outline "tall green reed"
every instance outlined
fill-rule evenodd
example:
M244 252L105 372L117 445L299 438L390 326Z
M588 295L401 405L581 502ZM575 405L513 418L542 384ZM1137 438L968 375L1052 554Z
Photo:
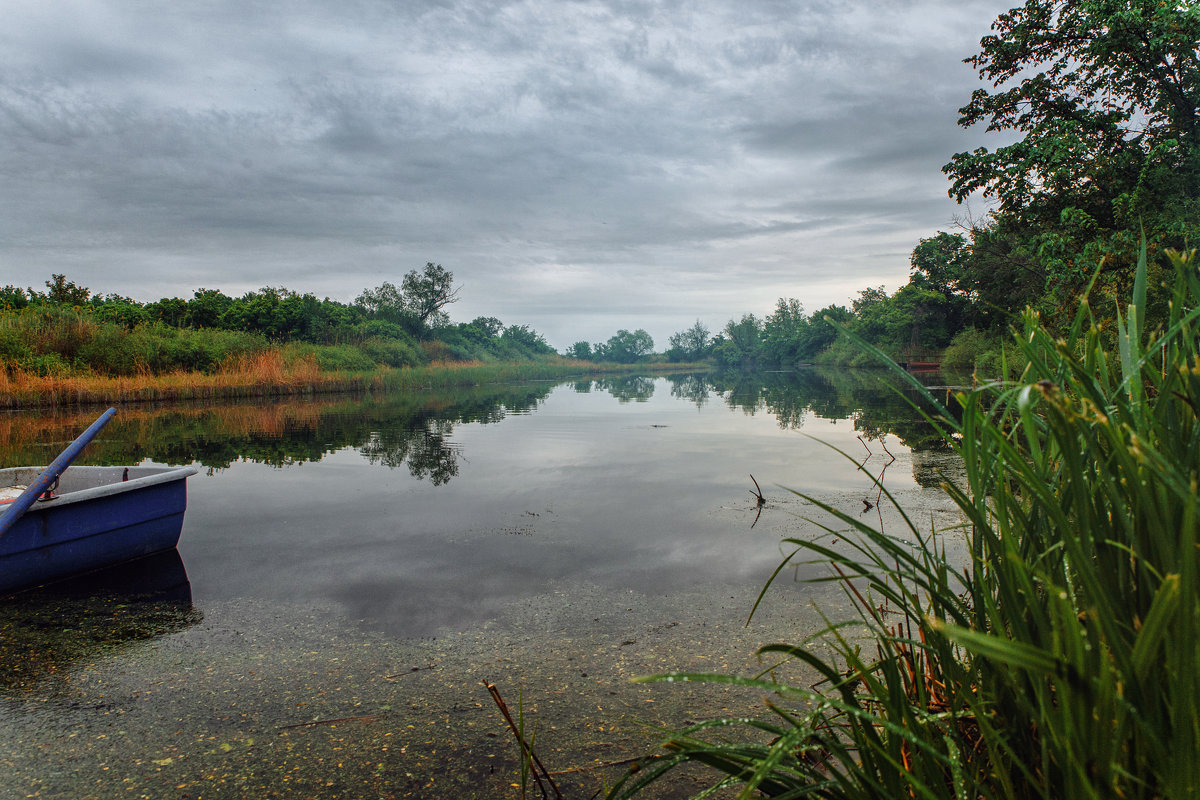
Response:
M894 537L811 497L830 517L823 540L794 540L791 561L808 556L829 566L858 608L855 623L830 624L820 636L833 653L821 656L807 642L766 645L760 654L816 669L824 683L809 689L775 677L776 668L752 677L702 674L659 675L644 680L725 682L774 692L766 720L712 720L670 734L664 753L616 785L609 797L629 798L689 762L714 768L713 787L740 787L739 797L910 798L1191 798L1200 790L1200 587L1197 582L1200 503L1200 324L1200 282L1195 253L1168 255L1175 271L1167 321L1153 331L1146 331L1146 260L1143 252L1131 300L1106 332L1085 298L1065 336L1055 336L1029 311L1015 340L1018 357L1027 364L1017 381L992 383L958 395L961 419L923 390L931 419L964 459L965 484L944 484L967 521L961 531L927 532L903 513L904 536ZM970 557L948 558L944 536L964 536ZM834 544L834 524L852 527L859 536Z

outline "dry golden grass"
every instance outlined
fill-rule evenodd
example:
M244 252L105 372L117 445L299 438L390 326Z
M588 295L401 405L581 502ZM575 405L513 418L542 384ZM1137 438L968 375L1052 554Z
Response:
M146 372L133 376L38 376L19 370L0 370L0 408L15 408L123 403L146 401L170 401L221 398L271 397L361 390L369 387L375 380L370 376L341 373L321 373L314 358L309 357L287 364L279 350L273 349L254 354L229 358L214 374L180 371L156 375Z
M597 364L558 357L531 362L501 363L438 361L425 366L394 369L382 365L370 373L322 372L312 354L289 361L280 348L228 357L214 374L178 371L153 375L148 369L135 376L66 375L41 377L15 368L0 369L0 408L38 408L122 403L283 397L370 390L409 391L495 383L650 370L659 373L696 369L696 365L631 365Z

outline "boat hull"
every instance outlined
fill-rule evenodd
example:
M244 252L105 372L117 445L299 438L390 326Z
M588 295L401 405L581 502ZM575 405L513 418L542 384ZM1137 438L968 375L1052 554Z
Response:
M197 471L193 468L129 467L129 480L123 481L124 467L70 467L61 478L62 493L54 500L36 503L0 540L0 591L13 591L98 569L174 548L179 541L186 505L186 478ZM19 483L26 473L36 475L36 468L0 469L0 485Z

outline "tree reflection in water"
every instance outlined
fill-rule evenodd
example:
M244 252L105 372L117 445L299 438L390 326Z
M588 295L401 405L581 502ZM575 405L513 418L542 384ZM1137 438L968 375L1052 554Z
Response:
M444 419L435 419L415 428L391 428L372 432L368 440L356 449L372 463L377 463L392 468L407 466L411 475L419 479L428 479L435 485L442 485L458 474L458 463L461 453L461 447L450 440L453 430L453 423Z
M371 462L391 468L406 467L412 475L441 486L458 474L461 449L452 439L455 425L462 423L495 424L511 414L529 413L538 407L554 387L550 382L531 384L479 387L456 391L317 399L219 405L173 405L168 408L123 408L104 433L76 463L102 465L139 463L144 460L170 464L198 463L216 472L240 461L266 464L277 467L316 461L343 449L354 448ZM96 415L90 409L64 413L25 413L0 416L0 455L7 464L45 464Z
M672 375L667 377L671 385L671 396L685 400L692 403L699 409L708 403L711 395L716 391L707 374L690 374L688 375Z
M551 381L526 384L485 386L462 390L335 397L262 403L123 408L102 437L90 446L78 463L105 465L138 463L145 460L169 464L199 463L215 472L241 460L279 467L320 460L337 451L353 448L372 463L394 469L404 466L414 476L440 486L458 475L463 450L454 440L455 426L464 423L495 424L509 415L534 412L556 386ZM942 438L911 406L912 393L885 371L806 368L790 373L710 373L668 375L671 396L702 407L715 397L749 415L772 414L782 429L800 429L808 419L850 419L868 441L892 433L914 451L945 450ZM29 412L0 415L0 456L6 464L45 464L96 416L92 409L61 412ZM621 403L646 402L654 396L657 378L645 375L626 375L567 383L576 393L607 392Z
M645 402L654 396L656 377L644 375L623 375L621 376L605 378L594 381L595 388L609 393L621 403L636 402Z

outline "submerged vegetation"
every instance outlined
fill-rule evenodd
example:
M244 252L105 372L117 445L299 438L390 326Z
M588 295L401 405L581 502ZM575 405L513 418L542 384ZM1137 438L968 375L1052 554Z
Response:
M610 796L631 797L688 762L715 768L716 782L773 797L1076 798L1187 798L1200 789L1200 557L1200 275L1195 251L1169 256L1176 275L1164 327L1146 332L1147 274L1144 252L1130 301L1111 332L1101 328L1086 297L1064 337L1052 334L1032 310L1012 344L1028 364L1016 382L989 384L959 395L961 420L925 392L932 419L965 461L965 482L944 484L966 520L960 530L928 531L915 519L901 532L885 532L809 497L830 516L823 540L793 539L792 562L808 555L829 566L859 610L856 623L832 622L817 641L765 645L759 654L774 665L756 677L674 673L649 680L732 682L776 693L770 720L712 720L675 732L664 742L669 754L625 778ZM794 663L817 670L824 685L810 690L785 678ZM967 538L966 564L946 545L959 534ZM732 728L750 731L751 739L720 736ZM1104 345L1115 336L1115 353Z

